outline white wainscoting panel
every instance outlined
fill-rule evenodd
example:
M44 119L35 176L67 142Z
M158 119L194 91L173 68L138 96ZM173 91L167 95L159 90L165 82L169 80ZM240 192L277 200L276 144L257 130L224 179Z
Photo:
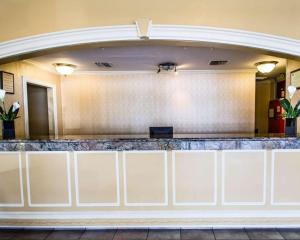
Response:
M179 206L216 205L217 199L217 151L210 151L206 150L200 151L186 151L172 151L172 164L173 194L173 205Z
M266 202L266 190L267 156L265 150L226 150L222 152L222 205L264 205Z
M272 155L272 161L271 184L271 205L278 205L287 206L291 205L298 206L300 205L300 186L299 188L300 180L300 150L291 150L288 149L284 150L273 150Z
M65 151L61 152L59 151L55 152L51 151L51 152L45 151L47 152L26 152L26 178L27 182L28 202L29 207L70 207L72 203L71 202L70 161L69 156L69 152Z
M21 152L0 152L0 207L24 207L23 183L22 169Z
M75 180L76 198L76 202L77 206L82 207L112 206L120 206L119 172L118 153L117 151L86 151L84 152L74 152L74 172Z
M123 166L124 188L124 202L125 206L168 206L168 180L167 151L123 151Z

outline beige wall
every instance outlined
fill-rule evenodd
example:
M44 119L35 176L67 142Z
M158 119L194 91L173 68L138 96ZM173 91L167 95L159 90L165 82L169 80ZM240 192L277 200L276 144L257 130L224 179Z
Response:
M161 73L141 72L106 73L95 75L72 75L61 79L62 91L63 127L65 134L76 134L147 133L150 126L174 126L175 133L240 132L254 132L255 94L255 72L251 70L245 70L229 71L195 71L185 72L181 71L178 75Z
M291 60L287 60L286 75L286 86L289 86L291 84L290 73L295 70L300 68L300 62L298 61ZM300 90L297 90L293 98L292 104L293 102L294 106L300 99ZM298 133L300 133L300 118L298 118Z
M287 1L279 0L226 0L222 1L218 0L192 0L188 1L174 0L162 4L161 0L142 1L140 0L68 0L1 0L0 17L0 28L1 30L0 41L4 41L26 36L44 33L84 27L104 26L132 24L135 19L140 18L151 18L155 24L176 24L197 25L230 28L266 33L300 39L300 31L293 23L300 22L300 4L299 0L291 0Z
M19 101L21 105L20 118L16 120L15 125L16 123L16 137L25 137L24 117L23 89L22 76L23 76L31 80L36 80L44 82L50 84L54 84L57 88L58 120L58 126L60 133L62 128L61 111L61 104L60 77L56 74L45 71L27 62L21 61L17 61L19 62L15 62L3 65L0 65L0 70L2 70L13 73L15 78L15 94L11 95L12 94L6 94L6 101L7 107L15 101Z

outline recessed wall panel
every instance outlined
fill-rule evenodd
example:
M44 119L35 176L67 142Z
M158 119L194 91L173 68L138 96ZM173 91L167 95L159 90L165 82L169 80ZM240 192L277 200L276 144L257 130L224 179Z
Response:
M272 182L271 197L272 204L277 205L300 205L300 190L299 186L300 180L300 150L274 150L272 158L272 171L271 178Z
M28 198L29 206L34 207L63 207L71 205L70 186L70 174L69 157L68 152L26 152L26 168L27 178Z
M0 206L5 207L17 207L23 205L23 197L22 174L22 167L21 162L20 153L14 152L16 153L0 153Z
M117 152L80 152L75 154L75 171L76 191L77 205L82 206L115 206L119 205L119 170L118 163Z
M123 157L124 192L125 205L132 206L148 206L167 205L168 201L167 190L167 156L166 152L162 151L140 152L124 152Z
M173 151L173 199L174 205L214 205L216 202L216 192L217 168L216 151Z
M223 151L222 168L222 203L225 205L261 205L265 203L266 173L266 152L262 150L248 151L240 151Z

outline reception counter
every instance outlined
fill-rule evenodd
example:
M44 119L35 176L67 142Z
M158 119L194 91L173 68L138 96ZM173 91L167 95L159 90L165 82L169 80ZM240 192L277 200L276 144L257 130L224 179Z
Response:
M50 139L22 140L0 140L0 226L53 227L173 227L250 226L300 226L300 137L260 136L240 134L221 135L176 135L170 139L149 139L146 135L124 136L66 136Z

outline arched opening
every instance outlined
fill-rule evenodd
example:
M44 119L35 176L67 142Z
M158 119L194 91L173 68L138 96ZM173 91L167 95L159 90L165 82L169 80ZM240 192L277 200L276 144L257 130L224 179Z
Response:
M137 134L146 132L146 126L175 124L178 133L255 133L267 133L269 121L268 105L271 100L282 96L289 81L289 73L297 68L297 62L291 61L288 68L287 59L297 59L300 55L300 41L263 34L229 29L168 25L152 25L147 39L141 39L136 25L120 26L79 29L69 31L52 33L6 42L0 44L0 62L5 64L4 70L19 69L17 75L20 82L23 78L39 82L39 75L26 72L30 68L37 68L50 74L47 78L51 78L51 74L56 74L53 63L64 62L75 64L77 68L74 76L68 77L60 76L55 81L49 80L51 84L58 85L57 114L49 114L53 117L57 115L57 119L49 119L62 133L67 134ZM168 81L168 77L162 74L157 75L157 64L169 61L177 63L177 69L182 73L172 82ZM266 75L257 73L255 63L266 60L279 62L274 72ZM121 96L118 103L104 95L113 89L114 82L127 91ZM113 105L100 106L98 111L85 113L84 105L90 106L98 95L102 96L102 102L108 102ZM174 94L164 94L165 100L159 101L159 94L149 101L152 92L146 92L141 88L160 90L161 84L165 84L165 93L170 88ZM145 85L139 88L132 79L143 76L152 80L159 77L160 81L156 87L156 81L145 80ZM210 111L206 113L199 108L195 110L197 100L212 105L207 107ZM20 135L29 136L25 110L25 122L20 124ZM137 117L146 105L149 105L148 114ZM6 64L15 60L20 63L12 67ZM209 64L213 62L225 62L224 66ZM116 79L123 79L127 83L132 83L124 85ZM199 92L194 79L203 79L198 84ZM25 88L19 90L19 96L26 96L23 92ZM166 113L164 118L157 117L162 111ZM78 119L73 115L74 110L82 118ZM91 98L79 94L84 90ZM105 63L112 64L113 68L105 68ZM232 79L244 79L237 84ZM238 97L240 105L232 103ZM124 113L129 108L133 114ZM123 115L122 124L117 120ZM111 78L106 84L104 78ZM202 89L209 88L208 94ZM128 104L128 108L124 109L124 103ZM114 115L109 111L115 109ZM215 74L219 74L218 81ZM114 91L121 92L120 88ZM215 105L220 107L214 110ZM185 119L181 116L190 116ZM185 82L179 78L185 78Z
M277 54L281 54L289 56L300 57L300 41L288 38L260 33L244 31L232 29L217 28L197 26L171 25L157 25L153 24L149 30L148 38L151 40L168 41L185 41L199 43L206 43L223 44L236 46L253 48ZM146 41L140 39L136 24L120 26L100 27L77 29L38 35L9 41L0 43L0 60L10 57L58 48L65 47L76 46L84 44L89 44L130 41Z

